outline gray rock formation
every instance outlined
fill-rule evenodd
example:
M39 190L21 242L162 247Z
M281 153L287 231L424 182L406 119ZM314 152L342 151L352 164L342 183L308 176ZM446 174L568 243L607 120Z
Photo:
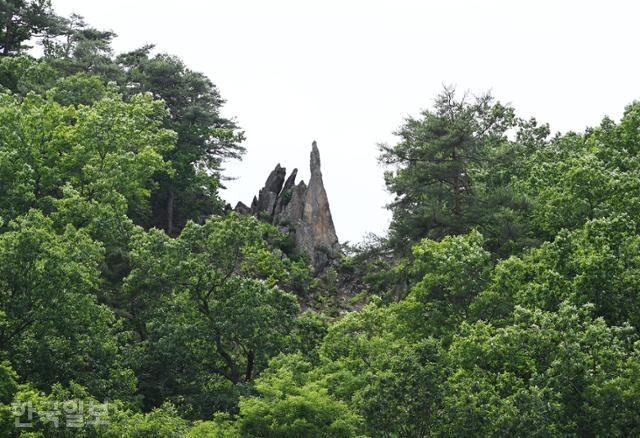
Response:
M293 194L293 190L295 186L295 179L297 175L298 170L294 169L287 179L278 198L274 211L274 216L275 218L283 213L286 206L290 201Z
M265 215L270 218L273 214L278 196L282 188L286 174L286 169L277 164L276 168L271 172L267 179L263 188L259 192L257 202L252 203L252 213L261 215Z
M332 218L328 199L322 179L320 156L315 140L312 145L310 160L311 177L308 186L302 181L296 185L297 168L293 170L285 182L286 170L278 164L268 177L264 187L260 190L257 199L255 196L250 208L239 202L234 211L244 214L250 213L263 220L267 220L277 226L283 231L294 235L295 253L308 255L316 271L321 271L340 257L341 251Z
M250 214L251 212L251 208L247 206L243 203L242 202L238 202L235 207L234 210L235 211L242 214Z
M319 153L316 142L314 140L310 160L310 167L311 175L305 198L302 220L299 227L296 231L296 247L301 249L304 253L313 254L313 266L323 266L339 256L340 249L332 218L327 195L323 183Z

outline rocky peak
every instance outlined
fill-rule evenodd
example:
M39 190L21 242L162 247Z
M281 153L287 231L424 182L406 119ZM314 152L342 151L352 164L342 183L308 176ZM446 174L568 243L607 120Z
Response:
M272 216L276 205L277 198L282 188L286 174L286 169L277 164L274 170L269 175L265 183L264 187L260 190L257 198L254 197L254 201L252 202L251 211L254 214L258 214Z
M310 167L311 175L308 187L303 180L296 184L297 169L294 169L285 182L286 170L278 164L269 175L264 186L253 200L251 207L239 202L234 210L243 214L253 214L263 220L267 220L278 226L281 230L294 235L295 249L296 254L308 254L316 272L321 271L341 256L340 247L333 222L328 199L322 179L320 156L316 142L314 140L310 156Z
M312 145L312 150L310 156L310 167L311 175L319 174L321 178L321 165L319 151L317 147L317 142L313 140Z
M281 167L279 163L278 163L275 168L270 174L266 180L264 188L269 191L273 192L277 194L281 191L283 184L285 180L286 172L286 168Z

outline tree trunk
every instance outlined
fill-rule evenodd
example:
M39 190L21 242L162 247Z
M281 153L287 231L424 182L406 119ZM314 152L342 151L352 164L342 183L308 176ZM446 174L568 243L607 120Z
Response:
M166 230L168 235L173 236L174 230L174 221L173 223L174 215L174 210L175 194L173 190L170 190L167 201L167 228Z
M461 216L460 215L459 197L460 191L459 171L456 167L457 161L456 147L454 145L452 153L452 159L454 166L453 188L454 196L453 214L457 217Z
M2 55L4 56L8 56L10 51L11 40L12 26L13 22L11 16L6 24L5 38L4 45Z
M235 386L240 380L241 372L238 368L229 354L224 348L222 344L221 338L219 333L216 333L215 338L216 352L221 356L227 367L229 372L225 375Z
M245 377L245 381L250 381L252 377L253 370L255 358L255 355L253 351L249 351L247 361L247 365Z

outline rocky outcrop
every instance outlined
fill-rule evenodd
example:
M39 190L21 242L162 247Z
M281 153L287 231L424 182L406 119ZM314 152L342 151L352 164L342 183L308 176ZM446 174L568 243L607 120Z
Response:
M271 217L273 214L278 196L282 188L286 174L286 169L282 167L278 164L268 177L264 187L259 192L256 204L252 206L252 213L264 215Z
M281 192L281 196L279 196L274 210L274 217L278 217L284 214L285 208L289 203L293 195L293 191L295 187L295 179L297 175L298 170L294 169L285 182Z
M241 214L250 214L251 212L251 208L247 206L243 203L242 202L238 202L233 210ZM230 206L227 207L230 209Z
M312 145L310 160L311 175L308 187L303 180L296 184L297 169L294 169L285 182L286 170L278 164L268 177L263 188L259 191L258 198L254 197L251 208L239 202L235 209L239 213L245 214L250 213L279 227L282 231L292 234L295 244L295 251L297 255L305 254L309 257L316 271L321 271L341 256L340 247L333 222L328 199L322 179L320 156L315 140Z
M296 232L296 246L308 254L313 254L314 265L325 265L339 256L339 245L333 222L328 199L323 183L319 151L315 142L313 142L310 163L311 176L305 196L303 214L299 229Z

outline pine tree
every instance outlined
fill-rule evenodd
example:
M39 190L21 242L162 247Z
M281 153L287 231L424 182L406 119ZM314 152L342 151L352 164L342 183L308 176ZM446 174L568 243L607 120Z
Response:
M388 190L396 196L389 206L393 213L390 234L391 245L407 250L411 244L424 237L438 240L448 235L463 234L482 222L477 213L477 207L481 203L484 191L480 181L488 166L491 146L504 140L506 131L514 125L515 117L511 108L493 102L491 95L484 95L470 101L466 96L457 100L454 88L446 88L436 99L433 111L423 111L420 118L408 118L405 123L395 134L401 138L395 146L381 145L381 164L393 168L385 173L385 180Z
M32 37L54 34L60 30L61 18L55 15L52 10L50 0L0 0L0 56L10 56L21 52L30 47L26 44Z

